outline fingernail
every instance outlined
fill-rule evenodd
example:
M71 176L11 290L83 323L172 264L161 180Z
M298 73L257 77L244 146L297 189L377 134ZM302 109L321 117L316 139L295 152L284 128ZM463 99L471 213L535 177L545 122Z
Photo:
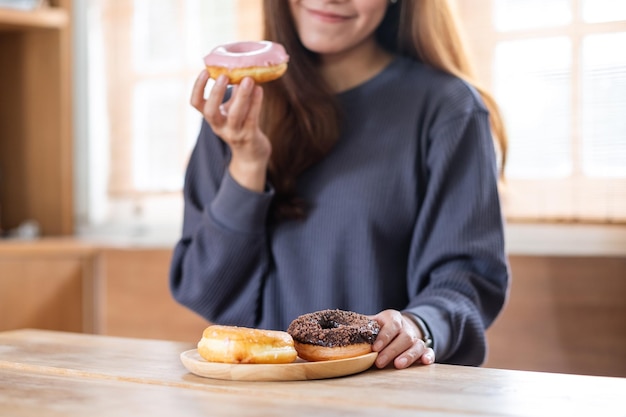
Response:
M243 87L247 89L252 87L254 83L252 79L248 77L247 77L243 79L241 84L242 84Z
M216 83L220 86L224 86L228 84L228 78L227 76L222 74L223 75L220 75L216 81Z
M387 364L387 360L386 356L378 356L376 363L380 365L381 366L383 366Z
M382 342L378 341L379 342L375 342L373 346L373 350L375 351L379 351L382 347Z
M408 360L407 359L403 357L404 358L400 358L397 363L398 367L403 368L407 366Z

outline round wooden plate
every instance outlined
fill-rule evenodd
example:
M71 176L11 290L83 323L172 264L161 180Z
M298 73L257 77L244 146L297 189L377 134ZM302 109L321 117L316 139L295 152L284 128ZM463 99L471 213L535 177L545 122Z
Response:
M232 364L209 362L203 359L195 348L181 353L180 357L183 364L190 372L202 377L225 380L252 381L288 381L322 379L349 375L365 371L372 366L377 356L377 351L368 354L352 358L337 360L317 362L308 362L298 358L295 362L286 364Z

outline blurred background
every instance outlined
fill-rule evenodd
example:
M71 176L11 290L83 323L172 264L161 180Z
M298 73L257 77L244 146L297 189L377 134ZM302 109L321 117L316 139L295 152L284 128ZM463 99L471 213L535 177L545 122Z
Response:
M0 330L27 327L194 341L207 323L170 300L167 284L168 261L182 224L182 189L186 164L200 126L200 116L188 104L192 83L203 67L203 56L220 43L261 38L261 0L53 0L28 6L9 1L0 4L0 246ZM454 0L479 81L494 93L503 110L511 142L501 189L506 218L506 241L514 283L505 311L489 331L490 351L486 366L560 372L626 376L626 0Z
M622 223L626 221L626 44L626 2L618 0L457 0L460 19L466 30L468 47L472 50L478 79L493 92L503 109L511 138L503 194L507 217L512 222ZM83 95L78 97L81 126L82 154L79 177L77 219L80 230L89 233L129 233L139 236L178 229L180 222L180 194L185 164L199 127L199 115L186 105L192 82L202 68L202 57L220 42L261 38L260 0L210 2L198 0L118 1L88 0L81 11L85 24L76 30L80 43L76 53Z

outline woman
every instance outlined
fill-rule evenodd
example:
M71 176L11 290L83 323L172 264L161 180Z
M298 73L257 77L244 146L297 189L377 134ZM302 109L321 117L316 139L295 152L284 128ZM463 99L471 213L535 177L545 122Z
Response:
M472 85L467 64L448 5L440 0L265 0L265 38L284 44L290 56L289 70L281 79L261 87L246 79L229 96L225 78L218 79L206 99L203 94L208 78L205 70L197 79L190 102L205 118L188 167L184 192L185 210L183 234L174 251L170 280L173 296L210 321L225 324L284 330L298 315L332 307L372 315L382 327L373 349L379 353L375 365L400 367L437 362L480 365L486 356L485 330L500 312L507 294L508 276L497 187L498 172L491 132L499 139L504 156L504 135L495 105L488 95Z

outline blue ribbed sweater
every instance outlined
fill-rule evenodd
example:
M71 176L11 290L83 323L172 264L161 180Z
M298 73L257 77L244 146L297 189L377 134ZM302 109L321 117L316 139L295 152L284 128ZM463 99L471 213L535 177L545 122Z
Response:
M181 238L174 249L170 277L171 292L177 301L215 323L284 330L297 315L328 308L339 308L371 315L390 308L416 314L425 321L433 334L437 362L477 365L483 362L486 354L485 330L500 312L507 294L509 278L504 248L502 219L497 190L497 168L487 111L476 92L464 82L405 58L397 58L376 77L338 96L346 115L340 140L329 155L300 177L297 190L310 206L308 218L270 226L267 219L273 192L270 184L266 193L255 193L238 185L228 174L229 149L204 122L188 166L184 190L184 223Z

